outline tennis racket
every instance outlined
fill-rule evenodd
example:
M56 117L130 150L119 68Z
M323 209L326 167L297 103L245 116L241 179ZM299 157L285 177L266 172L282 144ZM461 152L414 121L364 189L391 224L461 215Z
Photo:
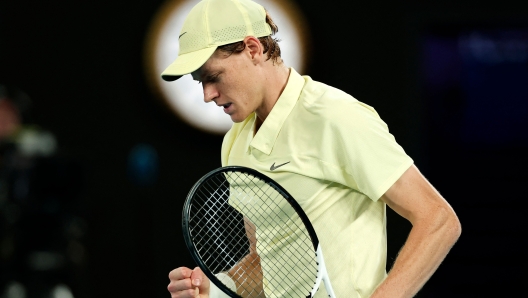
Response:
M313 297L323 280L328 296L335 298L325 265L321 247L314 229L301 207L287 191L272 179L255 170L237 166L229 166L213 170L200 179L191 189L184 204L182 226L185 243L192 257L206 275L218 288L231 297Z

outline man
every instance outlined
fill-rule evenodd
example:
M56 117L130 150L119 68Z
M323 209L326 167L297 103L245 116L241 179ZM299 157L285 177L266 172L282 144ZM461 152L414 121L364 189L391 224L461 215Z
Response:
M280 56L280 49L271 36L277 29L270 17L261 6L250 0L203 0L190 12L181 31L179 56L162 74L163 80L172 81L188 73L203 84L204 100L218 105L235 123L224 139L222 147L222 165L239 165L251 167L275 179L298 200L313 224L325 253L325 261L337 297L413 297L437 268L461 233L460 223L451 207L420 173L411 159L395 141L385 124L373 109L341 91L300 75L293 69L286 67ZM168 289L173 297L224 297L199 269L180 267L170 272ZM412 222L413 227L406 242L388 275L385 271L386 257L385 205ZM324 297L324 291L318 291L317 296Z

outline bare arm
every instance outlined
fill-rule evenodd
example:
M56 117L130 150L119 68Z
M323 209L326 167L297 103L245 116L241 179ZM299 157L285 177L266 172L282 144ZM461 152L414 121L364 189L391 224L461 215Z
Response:
M394 264L387 277L377 288L371 297L375 298L384 297L413 297L422 287L438 267L461 234L461 225L453 209L425 178L413 164L381 198L388 206L400 215L410 221L412 225L411 231Z
M247 236L250 244L250 252L236 265L228 271L228 275L233 279L237 287L237 292L244 297L253 298L265 297L263 289L263 277L260 262L260 258L257 252L256 247L257 238L256 237L256 226L244 216L244 223Z

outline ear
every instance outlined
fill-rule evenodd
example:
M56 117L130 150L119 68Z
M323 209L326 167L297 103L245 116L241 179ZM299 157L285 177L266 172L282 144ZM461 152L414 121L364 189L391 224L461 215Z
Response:
M259 38L257 38L253 36L247 36L244 40L245 45L246 43L246 48L247 52L255 65L259 63L263 60L264 56L263 52L264 50L262 45L258 39Z

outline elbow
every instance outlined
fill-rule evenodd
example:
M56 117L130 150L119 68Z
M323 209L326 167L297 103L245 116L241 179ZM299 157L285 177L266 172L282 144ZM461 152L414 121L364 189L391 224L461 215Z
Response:
M462 232L462 227L459 219L453 211L452 213L451 224L451 228L454 240L455 243L460 237Z
M461 223L458 217L454 211L451 207L446 207L441 211L442 215L441 216L443 224L442 225L444 232L445 237L451 241L453 245L460 238L462 231Z
M430 234L436 235L444 240L446 244L454 245L461 235L462 229L461 224L458 217L454 211L448 204L444 206L439 206L430 212L428 216L419 221L415 222L418 224L422 221L424 223L423 227L428 227L425 229L428 229Z

